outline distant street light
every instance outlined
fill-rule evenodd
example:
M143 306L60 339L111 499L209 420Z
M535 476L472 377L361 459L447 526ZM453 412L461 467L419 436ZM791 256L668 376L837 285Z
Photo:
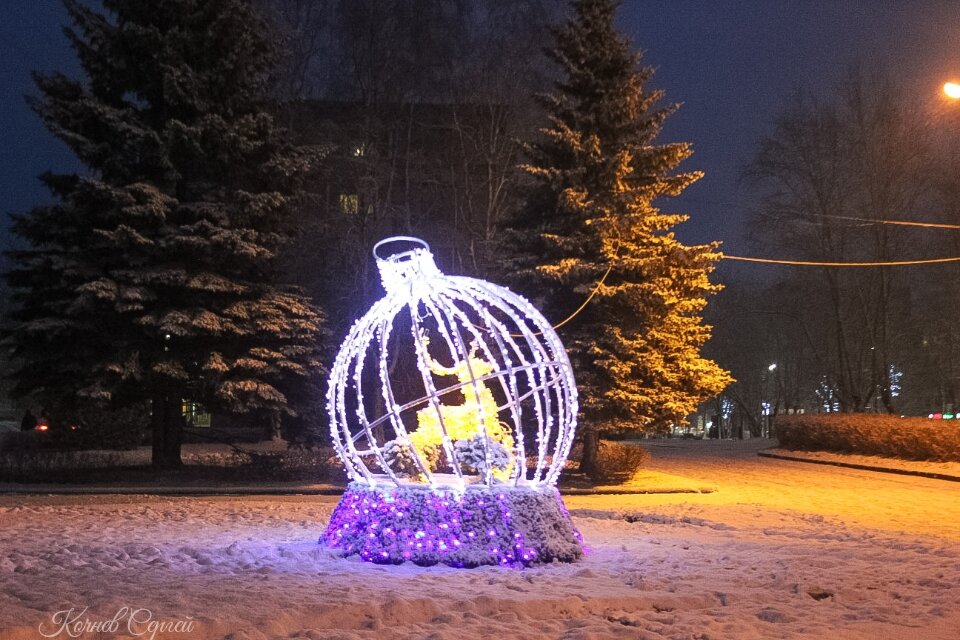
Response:
M946 82L943 87L943 91L945 95L952 99L960 99L960 84L952 82Z
M772 426L773 414L776 409L775 403L768 402L762 399L766 396L768 379L772 376L763 376L762 380L761 397L761 437L772 437ZM776 370L778 365L774 362L767 366L767 371L771 374ZM776 385L774 382L774 395L776 395Z

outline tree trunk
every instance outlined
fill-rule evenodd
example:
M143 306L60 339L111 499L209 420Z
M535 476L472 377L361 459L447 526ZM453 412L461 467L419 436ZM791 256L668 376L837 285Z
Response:
M599 450L600 440L598 432L594 429L586 429L583 434L583 451L579 468L579 472L583 473L592 478L598 475L600 470L599 457Z
M275 443L283 443L282 430L282 421L279 413L275 412L271 412L264 417L265 425L265 440L269 440Z
M155 394L152 400L152 414L151 418L152 434L152 467L158 470L175 469L182 466L181 451L183 420L180 394L168 391Z

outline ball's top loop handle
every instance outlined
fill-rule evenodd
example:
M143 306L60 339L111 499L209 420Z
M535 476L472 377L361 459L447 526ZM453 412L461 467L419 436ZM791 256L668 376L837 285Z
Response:
M442 275L436 265L428 244L419 238L404 236L395 236L379 241L374 247L373 252L381 277L381 281L386 292L410 292L414 283L426 281ZM380 255L381 249L386 245L396 246L385 256Z
M410 249L403 251L392 253L386 256L381 256L378 250L387 245L399 243L406 243L418 245L430 252L430 248L427 242L419 238L408 236L392 236L378 241L374 246L372 251L374 258L378 261L388 260L396 256L399 256L410 252Z

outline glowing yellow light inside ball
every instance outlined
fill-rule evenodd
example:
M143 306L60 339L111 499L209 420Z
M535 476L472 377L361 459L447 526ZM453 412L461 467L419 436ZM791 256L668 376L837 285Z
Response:
M960 99L960 84L952 82L948 82L944 84L943 89L945 95L952 99Z
M474 380L493 372L491 364L471 353L467 360L456 363L453 367L445 367L430 358L428 363L431 374L439 376L455 376L462 385L459 392L463 401L458 404L439 404L438 411L431 407L417 411L418 428L408 436L410 443L433 468L437 464L442 448L444 428L451 441L466 440L484 436L491 441L502 445L505 451L512 452L515 443L510 431L500 423L496 399L485 381L474 384ZM509 478L512 471L513 458L511 453L509 464L504 468L493 470L494 477L503 480Z

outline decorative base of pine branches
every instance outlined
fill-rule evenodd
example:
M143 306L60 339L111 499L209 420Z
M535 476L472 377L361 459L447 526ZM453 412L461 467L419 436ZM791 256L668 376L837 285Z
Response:
M364 560L381 564L399 564L408 560L419 565L444 564L459 567L474 567L482 565L504 565L523 566L556 560L572 563L582 557L581 536L574 526L557 490L507 486L468 486L463 490L415 485L402 486L388 485L373 487L351 482L333 513L327 529L319 542L341 550L345 556L357 554Z

